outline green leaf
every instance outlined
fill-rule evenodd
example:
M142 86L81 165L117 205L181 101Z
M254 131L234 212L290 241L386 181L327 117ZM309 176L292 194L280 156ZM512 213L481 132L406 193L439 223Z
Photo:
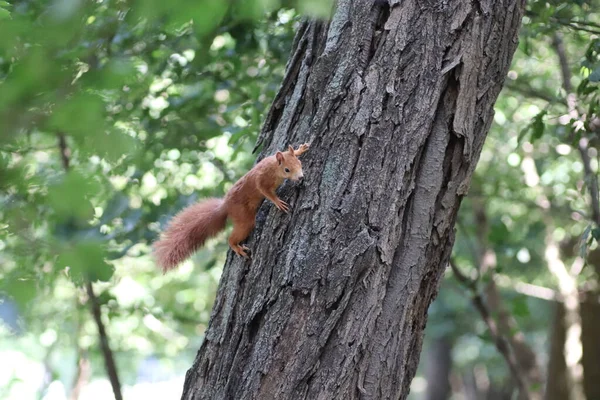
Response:
M239 18L246 18L250 19L257 20L262 17L266 13L280 6L280 0L246 0L239 2L235 3L235 10L234 8L235 15Z
M580 257L585 258L586 252L587 254L588 239L590 235L591 231L591 225L588 225L585 229L582 235L581 239L581 243L580 247L579 252Z
M297 0L297 8L301 15L302 14L314 18L326 19L330 17L331 13L333 10L333 0Z
M115 162L120 159L123 155L130 155L134 154L138 143L136 139L128 135L127 133L115 128L112 128L104 132L98 132L88 135L84 138L76 138L79 147L83 153L89 156L93 155L97 155L105 159L110 162Z
M29 278L18 278L20 279L8 280L3 280L1 288L7 295L15 301L20 308L26 307L31 300L35 298L36 292L36 280Z
M109 303L111 301L115 301L118 299L109 291L103 291L102 293L97 296L98 302L101 305L105 305Z
M598 86L596 85L589 85L590 81L589 79L583 79L579 85L578 86L577 90L577 94L582 95L587 95L592 93L598 90Z
M579 94L585 95L588 95L594 92L598 91L598 87L593 86L589 86L582 90L583 91Z
M119 89L124 85L134 80L138 72L137 71L134 64L130 59L124 58L117 58L109 61L100 69L91 71L84 73L81 79L82 82L101 90L112 89Z
M589 76L588 79L591 82L600 82L600 67L596 67Z
M488 330L487 330L482 333L476 335L481 339L479 340L481 340L486 343L494 343L494 339L493 338Z
M508 228L500 219L496 219L492 224L490 228L490 233L489 231L488 239L490 243L495 245L500 244L506 242L510 235Z
M52 115L49 122L49 128L54 131L60 131L78 138L80 142L85 140L89 137L104 133L106 128L105 123L105 105L103 101L99 96L88 93L78 93L57 106Z
M517 141L518 145L522 144L522 141L528 133L531 128L531 125L529 125L522 129L521 129L517 138Z
M109 281L114 271L113 267L105 262L106 252L103 243L95 241L82 241L69 244L61 253L58 258L56 263L59 268L68 268L68 274L76 284L82 284L88 280L95 281Z
M532 121L528 126L521 130L517 139L518 144L521 144L526 135L531 131L532 132L531 139L532 144L537 140L542 137L545 129L544 118L547 114L547 110L543 110L535 116Z
M597 227L591 230L592 237L597 241L600 241L600 227Z
M592 230L591 225L587 225L582 234L582 241L586 242Z
M3 20L10 19L11 15L10 11L6 10L8 9L0 8L0 20Z
M31 103L34 99L36 94L48 89L57 87L55 82L62 80L65 73L64 68L60 69L57 63L52 63L48 62L47 55L43 49L34 47L22 58L13 64L11 72L7 79L2 82L2 94L0 97L0 111L5 107L18 105L23 106Z
M530 316L530 312L526 298L520 296L512 299L509 304L511 308L512 313L515 317L519 317L526 318Z
M88 177L76 170L72 170L66 174L61 182L50 187L48 191L48 203L54 210L59 219L65 220L70 218L83 219L91 218L93 215L93 209L90 203L89 198L98 193L100 189L99 185L95 180Z
M128 209L129 205L129 198L122 193L116 193L114 197L108 202L105 208L101 218L101 223L105 224L120 216Z
M532 125L532 131L531 142L534 143L537 139L541 138L543 134L545 129L545 125L543 119L547 113L547 112L548 111L544 110L543 111L536 115L534 118Z

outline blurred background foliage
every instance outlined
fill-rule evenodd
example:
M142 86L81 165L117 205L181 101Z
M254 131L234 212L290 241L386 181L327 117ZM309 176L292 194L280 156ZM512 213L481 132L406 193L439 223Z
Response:
M175 272L162 276L150 258L150 245L173 214L200 197L219 196L254 163L253 145L262 121L282 79L296 24L302 16L327 17L332 3L321 0L172 1L144 0L0 0L0 321L0 398L31 399L104 399L112 397L86 283L92 281L126 398L179 398L183 377L202 341L227 248L224 234L211 242ZM501 327L503 311L514 320L508 336L521 334L536 356L542 375L535 390L556 377L547 378L556 328L553 323L560 311L560 285L549 266L548 247L557 242L563 262L569 266L578 258L586 261L573 277L581 291L597 299L599 221L594 214L592 185L598 172L597 131L600 31L597 1L529 1L519 47L498 102L494 122L469 193L461 209L453 261L469 280L466 284L449 271L436 302L431 306L421 366L412 386L412 399L510 398L516 385L472 299L480 295ZM562 46L571 80L566 87L558 49ZM499 293L503 307L494 307L493 295Z

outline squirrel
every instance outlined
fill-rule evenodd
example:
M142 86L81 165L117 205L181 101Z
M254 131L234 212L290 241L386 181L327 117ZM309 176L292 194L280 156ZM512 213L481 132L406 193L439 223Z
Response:
M277 208L286 213L289 213L289 205L278 197L275 192L285 179L300 181L304 178L301 162L297 157L309 150L309 144L302 144L295 150L291 145L286 152L279 152L263 159L236 182L223 198L209 198L187 207L176 215L158 241L154 245L154 255L157 262L164 272L173 269L204 245L207 239L216 235L224 229L228 217L233 221L233 230L229 238L229 245L235 253L247 259L249 247L239 244L248 237L255 225L255 219L260 203L266 198L273 202Z

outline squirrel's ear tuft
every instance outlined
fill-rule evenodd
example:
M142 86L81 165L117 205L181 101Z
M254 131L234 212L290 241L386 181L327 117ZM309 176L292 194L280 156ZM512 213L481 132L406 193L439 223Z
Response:
M284 158L283 153L278 151L276 154L276 158L279 164L281 165L281 164L284 160Z
M294 150L292 146L290 145L289 144L288 151L289 153L293 155L294 155Z

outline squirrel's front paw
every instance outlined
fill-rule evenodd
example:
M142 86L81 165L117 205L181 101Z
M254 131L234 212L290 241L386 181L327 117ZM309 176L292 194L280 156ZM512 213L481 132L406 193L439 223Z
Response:
M296 151L294 152L296 156L302 155L304 153L308 150L310 146L308 143L303 143L305 144L300 145Z
M289 212L290 209L288 204L282 200L280 200L274 204L278 207L277 208L286 213L290 213Z

